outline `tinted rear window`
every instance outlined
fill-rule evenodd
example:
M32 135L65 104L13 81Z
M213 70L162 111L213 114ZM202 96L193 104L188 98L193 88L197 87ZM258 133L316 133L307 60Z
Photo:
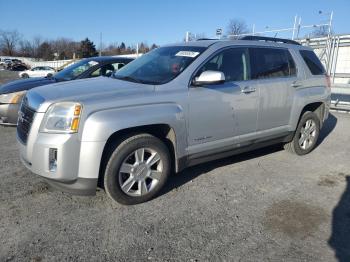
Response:
M321 75L325 74L325 70L322 64L316 55L313 51L304 50L300 50L300 53L306 64L310 70L313 75Z
M252 79L261 79L281 77L287 77L291 76L296 75L296 71L295 64L291 55L288 50L283 49L267 48L251 48L251 57Z

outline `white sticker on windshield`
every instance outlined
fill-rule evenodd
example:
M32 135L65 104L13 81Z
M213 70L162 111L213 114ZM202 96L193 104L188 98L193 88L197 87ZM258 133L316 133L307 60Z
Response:
M94 66L98 64L98 62L94 61L90 61L87 63L91 66Z
M189 51L179 51L175 56L189 57L193 58L199 55L199 52Z

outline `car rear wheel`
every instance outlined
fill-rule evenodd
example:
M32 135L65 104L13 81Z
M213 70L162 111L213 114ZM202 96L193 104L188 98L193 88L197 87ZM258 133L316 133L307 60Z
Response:
M306 111L302 116L300 120L292 141L286 144L285 144L284 148L288 151L294 153L298 155L304 155L312 151L316 146L320 131L320 122L318 116L314 112Z
M29 78L29 75L25 73L23 75L22 73L22 78Z
M115 148L108 161L104 176L104 187L110 198L122 204L129 205L145 202L151 199L157 195L164 185L169 177L171 165L169 151L165 144L160 139L148 134L140 134L128 138L121 143Z

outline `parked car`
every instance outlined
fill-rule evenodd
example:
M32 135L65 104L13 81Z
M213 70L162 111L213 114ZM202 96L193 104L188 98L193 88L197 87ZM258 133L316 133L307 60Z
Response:
M24 71L19 73L19 77L23 78L38 77L50 77L55 73L55 69L51 67L47 66L38 66L28 70Z
M1 58L0 65L6 68L8 64L9 64L13 61L11 59L7 58Z
M28 70L28 66L26 64L22 63L13 63L15 64L11 64L10 69L10 70L15 71L23 71Z
M123 204L135 204L151 200L163 187L172 171L178 172L189 166L277 143L284 143L287 150L299 155L307 154L315 148L323 124L328 116L330 101L330 83L322 65L312 50L293 41L273 38L250 37L245 40L209 40L176 44L158 48L132 62L114 74L114 78L100 78L39 87L28 92L23 100L17 130L21 160L29 170L47 179L50 184L64 191L79 194L95 194L97 185L103 186L110 198Z
M111 57L94 57L90 58L84 59L74 64L69 66L61 71L56 73L52 77L38 78L32 78L14 81L3 85L0 88L0 125L17 125L19 105L26 91L36 87L53 83L87 78L91 78L101 76L110 76L112 72L121 68L132 60L131 58Z

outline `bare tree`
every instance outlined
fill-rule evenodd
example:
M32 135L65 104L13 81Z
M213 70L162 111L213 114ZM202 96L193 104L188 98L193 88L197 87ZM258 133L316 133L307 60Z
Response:
M19 48L18 52L20 56L25 57L34 57L34 50L31 42L27 40L21 40L19 43Z
M13 30L15 31L0 31L0 46L1 50L4 55L12 56L15 55L16 49L21 39L21 35L19 34L17 30Z
M43 42L43 40L41 36L40 35L36 35L32 40L32 47L33 51L32 56L34 58L39 58L39 48L40 46Z
M237 38L237 35L248 33L248 29L247 25L245 21L240 19L231 19L228 24L227 29L227 34L229 38Z
M76 53L77 53L80 46L80 43L76 42L71 39L65 38L59 38L50 42L52 49L58 55L58 59L62 59L73 58L75 52Z

